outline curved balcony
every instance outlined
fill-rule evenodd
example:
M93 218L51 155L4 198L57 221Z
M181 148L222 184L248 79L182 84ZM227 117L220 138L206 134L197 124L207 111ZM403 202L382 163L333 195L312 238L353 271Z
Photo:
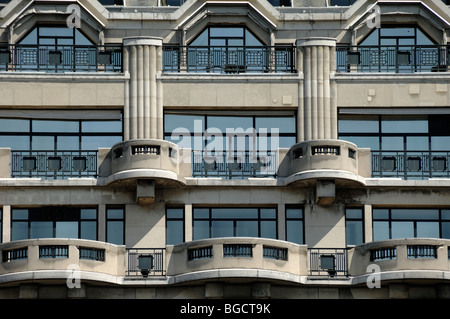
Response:
M364 150L358 149L356 145L350 142L342 140L312 140L298 143L291 147L286 156L284 174L286 177L286 184L298 181L304 181L312 179L340 179L354 181L363 183L361 176L367 175L366 170L370 170L370 160L369 153Z
M36 239L22 240L5 243L0 245L0 249L2 253L2 261L0 265L0 279L2 282L9 281L33 279L61 279L66 280L74 269L78 270L91 280L107 281L116 282L117 277L122 277L126 271L125 250L125 246L119 246L107 243L89 240L75 239L47 238L49 239Z
M349 272L353 277L361 276L363 280L365 274L370 273L369 266L379 266L380 280L399 279L437 279L435 280L449 279L448 271L450 270L449 250L450 244L450 240L446 239L416 238L407 238L373 242L357 246L353 249L349 250L350 266Z
M298 276L307 275L307 246L278 240L246 237L229 237L225 238L214 238L194 241L166 247L168 265L167 272L168 276L177 276L177 282L198 279L225 277L261 277L282 280L290 280L297 281Z
M174 181L183 183L183 178L179 177L180 171L180 163L182 159L180 152L176 144L164 140L148 139L137 139L124 141L117 144L112 147L110 152L111 162L111 173L107 180L107 184L119 181L145 179L161 180L170 181Z

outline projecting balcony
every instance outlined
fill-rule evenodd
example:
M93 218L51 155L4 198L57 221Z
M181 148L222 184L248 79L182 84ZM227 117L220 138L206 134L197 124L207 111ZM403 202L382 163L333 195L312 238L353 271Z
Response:
M428 72L448 72L450 64L450 46L446 45L420 45L398 46L358 46L338 45L336 48L336 62L337 72L343 73L360 72L378 72L401 73Z
M294 64L295 58L295 48L292 46L247 46L241 47L223 46L181 46L165 45L163 48L163 72L168 73L174 72L177 73L215 73L230 74L253 73L295 73L296 71Z
M371 151L372 165L372 177L391 177L407 179L418 179L441 178L450 178L449 162L450 156L450 152L446 151Z
M5 71L20 72L20 71L53 73L70 72L122 72L122 45L116 45L95 46L65 45L52 46L42 45L18 45L12 45L0 46L0 71Z

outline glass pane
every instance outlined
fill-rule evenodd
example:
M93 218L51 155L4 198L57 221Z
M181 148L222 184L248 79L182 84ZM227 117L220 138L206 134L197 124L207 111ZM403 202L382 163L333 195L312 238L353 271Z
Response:
M37 28L35 28L19 42L20 44L35 45L37 44Z
M53 222L49 221L51 222L46 221L46 222L41 221L37 221L35 222L31 222L30 225L30 238L53 238Z
M10 148L13 150L30 150L30 137L28 136L10 136L4 135L6 136L0 136L0 147L5 147Z
M107 242L118 245L123 245L124 243L124 226L122 221L111 221L107 222Z
M428 120L420 118L406 120L401 118L395 117L390 118L388 117L383 117L382 122L382 132L385 133L428 133Z
M96 240L97 240L97 222L95 221L81 221L81 225L80 236L81 239Z
M233 221L213 221L212 223L211 236L212 238L225 237L233 237L234 233L233 228Z
M444 151L449 149L450 143L450 136L435 136L431 137L431 150L436 151Z
M69 28L55 27L39 27L39 36L46 36L61 37L65 36L66 37L73 37L73 30Z
M339 138L353 143L357 145L358 148L369 148L372 150L380 150L379 139L379 137L358 136L340 136Z
M277 223L274 221L262 221L260 222L261 232L261 237L264 238L268 238L277 239Z
M286 237L287 241L292 242L299 244L303 244L303 223L302 221L298 221L288 220L290 221L286 221Z
M79 138L76 136L58 136L57 139L57 149L60 150L65 150L69 151L78 150L80 149L80 145Z
M120 121L83 121L82 124L82 132L96 132L107 133L105 132L114 133L122 133L122 122Z
M72 132L74 133L79 132L79 125L78 121L64 121L44 120L33 120L32 123L32 128L33 132Z
M223 135L227 133L227 129L231 129L231 132L234 132L236 128L241 128L245 131L249 128L253 128L253 119L250 117L237 117L215 116L210 116L207 118L208 124L208 128L212 127L217 128L222 131Z
M378 118L363 118L361 119L343 119L339 120L338 125L339 129L339 133L379 133L379 125Z
M448 209L443 209L441 212L441 218L444 220L449 220L450 218L450 210Z
M24 239L28 239L28 222L13 222L12 224L11 235L11 239L12 241Z
M362 221L347 221L346 224L346 235L347 245L358 245L363 243L363 225Z
M391 239L389 237L389 222L375 222L374 220L373 225L373 240L375 241Z
M92 42L83 34L77 29L75 29L75 45L93 45L93 42Z
M345 212L346 212L346 218L355 219L362 219L362 209L360 208L347 208Z
M271 133L270 132L272 128L277 128L279 131L279 133L296 133L296 121L294 117L259 117L255 119L256 123L256 128L258 132L263 128L267 129L267 133Z
M194 219L202 219L200 218L208 219L209 217L209 209L205 208L195 208L193 213Z
M184 234L183 223L182 221L167 221L166 236L166 244L169 245L173 245L181 243L184 241L183 234Z
M260 217L263 219L275 219L276 217L276 209L274 208L264 208L260 209Z
M82 150L96 150L99 148L109 148L118 143L122 141L122 136L85 136L83 137L82 138Z
M442 238L449 239L450 239L450 222L442 222Z
M96 209L81 209L80 214L80 218L83 219L96 219L97 217L97 213Z
M382 137L382 150L400 151L404 150L404 148L403 137Z
M236 236L241 237L258 237L258 222L256 221L237 221L236 224Z
M206 29L194 40L190 43L190 46L207 46L208 44L208 29Z
M439 211L436 209L392 209L391 212L392 219L408 219L412 220L429 219L439 219Z
M210 36L213 37L243 37L244 33L244 28L240 27L239 28L225 27L214 27L210 28Z
M209 228L209 221L194 221L193 239L196 240L201 239L208 238L210 237Z
M413 238L414 236L414 223L412 222L392 222L392 238L390 239L403 238Z
M215 219L257 219L258 217L258 209L256 208L213 208L212 211L212 218Z
M284 137L284 136L278 138L278 147L277 147L274 146L271 139L270 142L271 140L271 145L269 145L267 149L272 149L285 148L289 148L295 144L296 144L296 138L295 136L289 137Z
M0 119L0 132L29 132L29 125L30 121L29 120L15 119L6 119L2 118L4 119Z
M169 208L171 209L167 209L166 213L166 217L169 219L170 218L177 218L182 219L184 216L184 212L183 208Z
M250 31L246 29L245 32L245 41L246 41L245 45L248 46L259 46L263 45Z
M417 237L426 238L439 238L439 223L437 222L417 222Z
M122 209L108 209L107 212L107 219L123 219L124 217L124 210Z
M28 220L28 210L26 209L13 209L12 212L12 219L15 220Z
M427 151L429 150L429 146L428 137L422 136L408 136L407 139L407 150L410 151Z
M184 115L166 114L164 118L164 130L166 133L170 133L175 130L181 128L186 129L190 132L196 132L200 133L205 131L204 122L204 117L197 115Z
M78 222L73 221L69 222L63 221L65 222L56 222L56 226L55 235L56 238L78 238L79 234L78 233Z
M286 208L286 218L299 218L299 219L303 218L303 209L301 208Z
M55 148L54 141L54 137L52 136L33 136L32 139L32 149L35 150L43 150L41 151L48 150L54 150Z
M387 209L373 209L372 216L373 214L373 219L388 219L389 217L389 210Z

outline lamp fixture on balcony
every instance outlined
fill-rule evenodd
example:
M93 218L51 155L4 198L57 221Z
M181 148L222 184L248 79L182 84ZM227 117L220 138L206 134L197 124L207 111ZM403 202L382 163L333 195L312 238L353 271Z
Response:
M336 274L335 260L335 256L331 254L322 254L320 257L320 265L321 269L327 271L330 276L330 277L334 277Z
M153 269L153 255L149 254L140 254L138 258L138 267L141 271L142 276L147 279L150 269Z

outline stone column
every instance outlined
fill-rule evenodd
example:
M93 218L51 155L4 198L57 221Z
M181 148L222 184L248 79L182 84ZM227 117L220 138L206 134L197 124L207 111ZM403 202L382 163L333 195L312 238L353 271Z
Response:
M299 71L303 73L303 81L299 87L299 102L298 117L297 142L301 142L306 140L325 139L337 139L337 113L336 84L331 76L335 71L335 56L336 40L331 38L308 38L297 40L297 63Z
M123 59L125 73L129 73L130 77L129 81L125 86L124 116L124 140L137 139L163 139L163 127L162 84L157 78L158 73L162 72L162 39L154 37L130 37L123 39L124 52Z

